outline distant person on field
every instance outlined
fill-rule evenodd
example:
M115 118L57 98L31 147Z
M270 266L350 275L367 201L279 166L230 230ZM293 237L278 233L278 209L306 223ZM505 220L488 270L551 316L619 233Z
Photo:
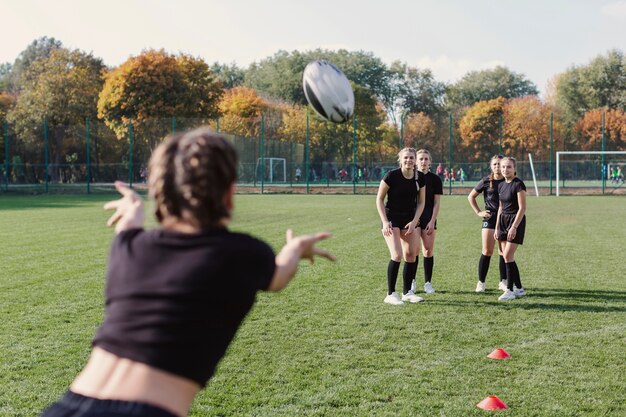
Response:
M401 305L405 301L413 304L424 300L417 296L411 288L411 284L415 278L417 267L417 255L420 245L419 220L424 208L425 192L423 178L416 169L416 151L412 148L403 148L398 154L399 168L390 170L380 182L376 200L376 206L382 225L382 233L390 253L390 260L387 267L387 281L388 291L383 303L394 305ZM401 298L395 290L400 264L404 258L403 279L403 294Z
M437 223L437 219L440 208L440 200L443 193L443 185L439 177L430 171L431 161L432 161L430 152L424 148L417 151L417 167L419 171L424 177L426 192L424 210L419 221L419 230L422 242L422 253L424 257L424 292L428 294L436 293L432 285L432 278L434 263L434 251ZM416 290L416 283L413 283L413 289Z
M498 185L505 180L500 171L500 165L501 155L494 155L490 161L490 167L491 173L487 176L481 179L468 196L468 200L475 214L482 219L482 252L478 264L478 280L475 292L484 292L486 288L485 283L494 249L496 240L494 238L495 227L497 219L497 213L499 205ZM504 257L500 251L499 262L500 281L499 287L502 291L506 291L506 269ZM484 210L480 209L476 200L480 194L483 194L484 200Z
M515 253L519 245L523 244L525 232L526 219L525 215L526 209L526 187L523 181L516 177L516 160L511 157L503 157L500 163L500 170L505 180L498 185L499 206L494 237L499 243L499 247L504 256L506 265L507 289L498 299L503 302L527 295L522 285L519 270L515 260Z
M95 336L90 358L65 395L43 413L44 417L78 416L83 417L185 417L194 398L211 377L242 322L254 303L257 290L278 291L285 287L296 273L300 259L314 260L316 256L335 259L330 253L316 247L316 243L329 237L328 232L296 237L288 230L286 244L276 256L269 245L248 235L229 231L228 227L234 206L235 181L237 177L237 156L234 148L226 139L204 128L170 136L154 152L150 160L149 188L160 227L144 231L144 212L142 198L119 181L115 185L123 198L106 204L105 209L116 210L107 223L117 231L111 249L107 274L105 319Z
M462 167L461 167L458 172L458 177L460 181L460 182L463 186L465 179L465 173Z
M450 176L449 172L447 168L445 168L444 171L444 183L445 183L449 182L450 178Z
M441 179L442 183L443 183L445 179L444 174L444 168L442 164L443 163L439 163L436 169L436 175Z
M302 173L302 172L300 168L301 167L297 167L295 171L295 176L296 182L300 182L301 177Z

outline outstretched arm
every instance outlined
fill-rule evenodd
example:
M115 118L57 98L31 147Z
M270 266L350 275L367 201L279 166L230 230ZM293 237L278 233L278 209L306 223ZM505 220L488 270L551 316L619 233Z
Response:
M115 184L116 190L123 196L120 199L108 202L104 206L104 210L116 210L108 220L106 225L110 227L115 225L115 230L117 234L123 231L135 228L142 228L144 223L144 212L143 201L139 195L124 183L116 180Z
M333 261L337 258L326 251L315 246L316 243L331 236L329 232L321 232L313 234L294 237L293 232L290 228L286 233L287 243L276 256L276 267L274 275L267 291L279 291L286 287L286 286L294 276L297 270L300 259L308 259L313 264L315 256L320 256Z

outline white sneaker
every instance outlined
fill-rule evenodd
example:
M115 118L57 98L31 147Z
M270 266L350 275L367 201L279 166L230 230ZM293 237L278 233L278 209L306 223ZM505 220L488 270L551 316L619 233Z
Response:
M426 282L424 285L424 292L428 294L432 294L435 293L435 289L433 288L431 283L430 282Z
M514 291L513 291L516 297L522 297L526 295L524 288L514 288Z
M395 291L391 294L386 296L384 300L384 304L385 303L393 305L401 305L404 303L403 302Z
M413 279L411 285L410 291L414 293L418 292L417 291L416 286L416 281L417 280Z
M502 294L498 299L500 301L507 301L514 300L516 297L515 293L512 291L508 290Z
M501 291L507 291L507 289L508 289L506 284L505 281L500 281L498 287Z
M485 292L486 288L486 284L483 282L478 281L475 291L476 292Z
M423 301L425 300L421 297L417 296L414 292L410 290L408 293L402 295L402 301L407 301L410 303L418 303Z

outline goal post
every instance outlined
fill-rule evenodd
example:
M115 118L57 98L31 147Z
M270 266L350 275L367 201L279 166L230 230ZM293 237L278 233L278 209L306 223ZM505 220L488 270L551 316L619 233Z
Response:
M280 182L283 183L287 182L286 162L286 158L268 157L263 158L258 158L256 166L257 178L260 177L264 178L267 182L272 183ZM263 170L266 172L261 172Z
M564 155L624 155L626 158L626 151L557 151L556 154L556 194L557 198L560 194L560 190L561 178L560 176L561 172L561 156ZM601 176L602 182L606 181L608 173L607 165L601 167Z

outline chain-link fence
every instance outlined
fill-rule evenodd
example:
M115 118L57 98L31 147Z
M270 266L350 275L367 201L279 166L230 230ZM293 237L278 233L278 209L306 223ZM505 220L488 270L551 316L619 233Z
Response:
M381 179L386 172L397 167L396 154L401 145L430 148L433 158L432 171L441 175L447 194L466 194L478 180L489 173L489 160L470 161L453 121L442 119L436 131L447 133L423 141L428 146L420 146L420 139L409 141L398 133L395 138L384 138L360 128L357 116L352 123L337 125L314 119L306 113L297 124L286 127L281 115L270 114L246 119L213 119L157 118L139 123L130 121L122 134L116 134L102 122L89 120L77 125L53 125L44 120L37 125L18 128L3 120L0 153L0 190L4 192L15 191L39 193L46 192L68 192L87 193L111 191L115 180L123 180L139 188L146 182L148 159L153 149L170 133L206 125L228 137L237 149L239 156L239 192L358 193L375 193ZM546 137L541 159L532 161L532 153L518 152L517 174L526 182L530 193L535 183L541 195L555 194L557 177L561 194L626 193L621 168L626 166L626 153L562 155L557 174L556 155L550 137ZM502 153L502 141L490 140L493 154Z

